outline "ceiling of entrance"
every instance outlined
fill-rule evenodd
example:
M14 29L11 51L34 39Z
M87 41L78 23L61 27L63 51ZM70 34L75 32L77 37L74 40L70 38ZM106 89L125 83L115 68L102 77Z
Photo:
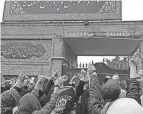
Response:
M95 38L64 38L64 41L70 46L77 56L128 56L133 54L137 49L139 45L140 41L139 39L111 39Z

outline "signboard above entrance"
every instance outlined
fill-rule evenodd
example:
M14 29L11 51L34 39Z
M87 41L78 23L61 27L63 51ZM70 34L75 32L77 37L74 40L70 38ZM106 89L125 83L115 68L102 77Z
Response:
M4 14L3 21L19 21L38 20L57 20L55 21L64 20L75 20L79 21L84 20L114 20L112 19L120 20L122 19L121 8L121 1L99 1L101 0L95 1L47 1L41 1L37 0L39 1L6 1L5 4Z

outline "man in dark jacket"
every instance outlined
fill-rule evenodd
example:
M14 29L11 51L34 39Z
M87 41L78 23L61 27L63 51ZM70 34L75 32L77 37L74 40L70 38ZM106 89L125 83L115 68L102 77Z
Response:
M90 114L106 114L106 113L111 105L115 102L117 98L118 99L120 92L118 85L119 84L114 81L116 80L108 80L110 81L106 83L102 89L101 86L99 83L96 72L95 72L91 74L90 75L90 82L91 80L89 92L90 98L89 96L89 101L88 105L89 111ZM130 62L130 78L131 79L127 80L128 84L127 96L128 98L132 98L139 102L140 104L139 95L139 84L136 79L136 69L135 65L131 60Z
M41 97L40 102L42 107L46 105L50 100L51 94L53 93L54 87L55 83L54 85L54 80L58 77L57 74L56 75L51 77L49 81L47 90L45 94ZM75 76L71 79L70 84L72 86L74 85L72 85L74 80L76 77Z
M68 114L75 113L75 108L76 104L79 99L79 98L83 91L83 88L86 81L87 83L88 79L86 75L86 71L85 70L81 70L81 76L78 86L75 88L71 86L66 86L62 85L60 88L60 90L56 101L56 105L54 109L52 110L51 114Z

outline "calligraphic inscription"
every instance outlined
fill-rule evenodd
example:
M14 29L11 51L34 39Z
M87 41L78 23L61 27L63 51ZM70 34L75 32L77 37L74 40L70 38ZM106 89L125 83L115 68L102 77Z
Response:
M106 19L121 19L121 1L99 1L101 0L93 1L51 1L42 1L36 0L34 1L7 1L5 7L4 21L9 20L34 20L32 19L41 20L87 20Z
M46 51L44 47L43 48L42 44L33 45L32 43L26 42L16 43L18 42L12 42L14 43L9 43L1 46L1 55L5 57L3 58L10 59L29 59L34 56L38 58L39 58L44 55L44 54Z
M102 12L115 13L116 11L116 2L114 1L13 1L12 3L11 1L11 6L10 13L13 14L20 14L24 13L29 14L61 14L80 13L89 13Z

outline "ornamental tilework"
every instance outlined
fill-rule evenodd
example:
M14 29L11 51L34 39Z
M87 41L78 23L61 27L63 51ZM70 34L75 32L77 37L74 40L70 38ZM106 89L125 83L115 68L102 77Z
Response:
M118 20L122 18L121 13L121 1L103 1L99 0L93 1L78 1L80 0L74 1L42 1L36 0L34 1L10 1L6 2L6 8L4 18L5 21L18 20L90 20L109 19L114 19Z
M32 63L31 62L35 63L40 62L48 62L51 56L52 41L50 40L11 40L13 41L9 40L2 40L1 52L2 58L2 62L6 61L9 62L21 62L19 63L24 62L28 62Z
M87 8L88 9L91 9L88 7L91 7L93 9L94 13L116 13L117 7L117 5L121 2L113 1L12 1L10 4L10 14L27 14L31 13L36 14L38 12L39 14L43 13L44 15L46 10L47 10L47 14L62 14L64 10L64 13L77 13L77 14L82 12L87 13L93 13L92 11L88 12ZM29 12L30 7L32 9L36 8L36 10L32 10ZM79 6L80 8L77 11L77 9ZM53 9L52 10L52 11L49 10ZM86 9L86 12L85 10Z

